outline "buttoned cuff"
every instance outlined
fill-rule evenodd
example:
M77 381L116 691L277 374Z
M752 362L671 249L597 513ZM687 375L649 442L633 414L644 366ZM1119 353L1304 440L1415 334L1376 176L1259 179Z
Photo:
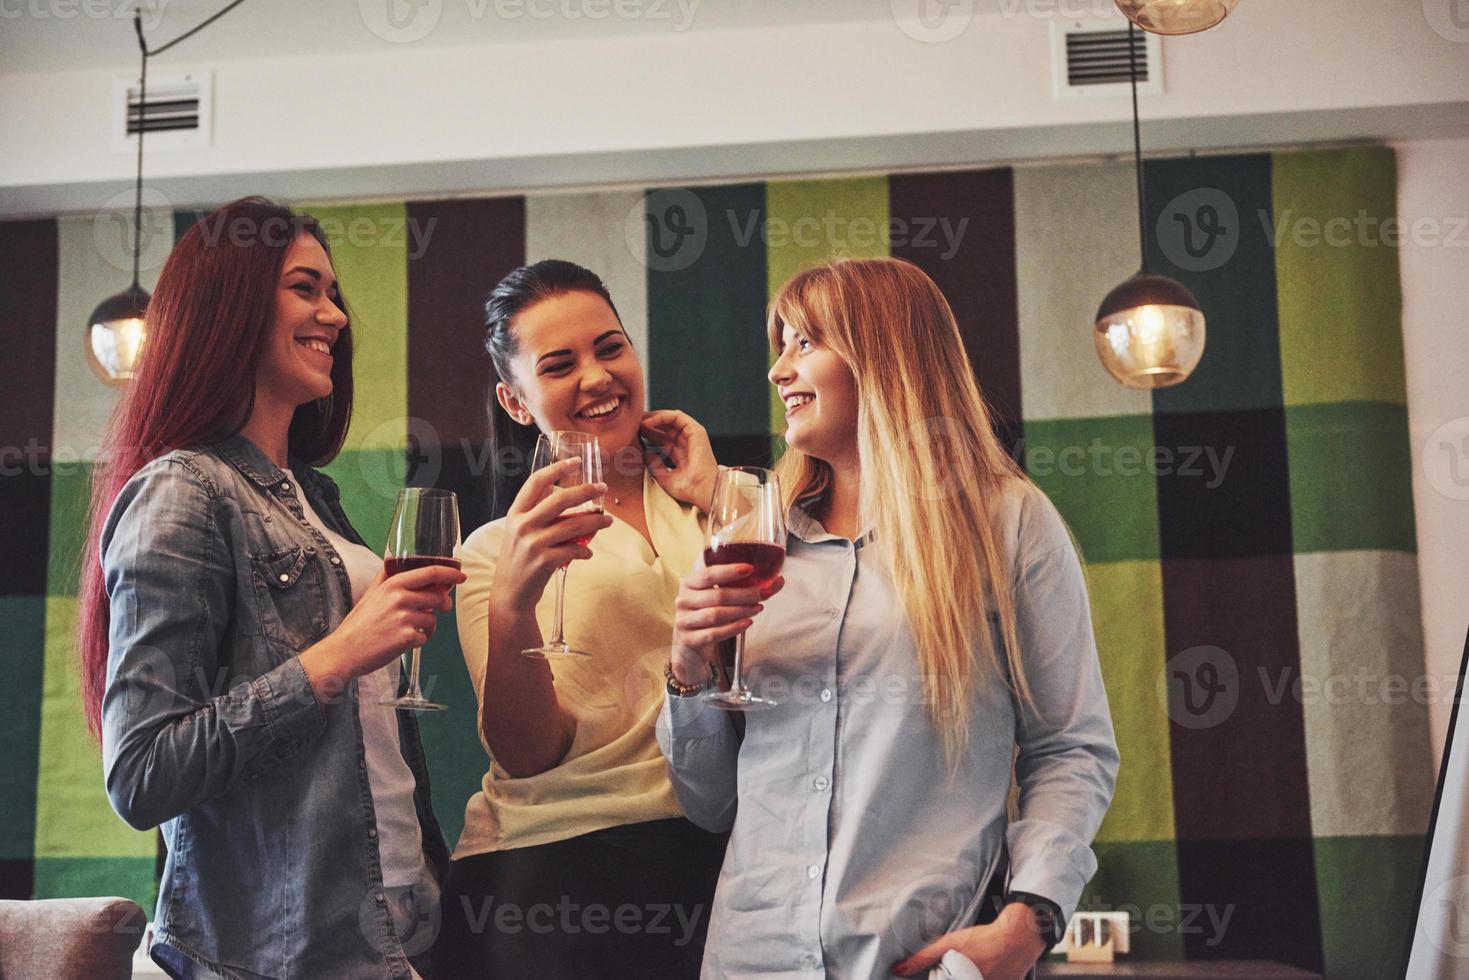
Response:
M1074 912L1086 884L1096 872L1097 862L1089 846L1078 836L1059 824L1037 819L1024 819L1011 824L1007 831L1007 846L1012 868L1008 888L1008 892L1024 892L1048 898L1060 908L1063 921L1068 921Z
M322 730L326 721L325 710L318 701L309 677L298 657L294 657L251 682L251 686L262 707L272 741L280 751L288 751L312 739Z

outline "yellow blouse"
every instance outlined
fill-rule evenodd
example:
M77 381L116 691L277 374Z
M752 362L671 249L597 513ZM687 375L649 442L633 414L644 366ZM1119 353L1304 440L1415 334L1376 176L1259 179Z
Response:
M592 558L572 563L566 580L565 632L568 643L594 656L551 662L558 701L576 720L576 736L564 760L550 771L515 779L494 761L478 725L489 762L480 790L467 800L464 829L453 856L459 857L562 840L609 827L681 815L653 729L663 700L675 601L681 578L691 570L704 544L704 517L696 508L675 501L645 472L643 494L645 518L654 547L633 527L617 519L591 541ZM460 645L483 712L483 684L488 645L488 598L503 537L503 518L477 529L461 547L466 582L459 586L456 604ZM543 637L552 636L556 582L553 576L535 610Z

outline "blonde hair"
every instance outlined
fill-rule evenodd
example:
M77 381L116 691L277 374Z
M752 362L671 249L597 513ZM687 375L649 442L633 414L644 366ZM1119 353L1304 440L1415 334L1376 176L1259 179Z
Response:
M861 514L875 529L875 544L885 559L915 638L929 712L954 766L967 745L972 686L977 662L1031 708L1035 705L1023 670L1017 638L1015 605L994 509L1011 479L1029 480L1002 446L971 370L953 312L933 280L911 263L894 259L844 259L805 270L784 284L771 302L767 325L772 346L780 350L785 327L838 355L853 372L857 384ZM787 504L814 502L829 489L833 473L826 463L789 447L776 465ZM988 624L987 603L998 613L1000 650Z

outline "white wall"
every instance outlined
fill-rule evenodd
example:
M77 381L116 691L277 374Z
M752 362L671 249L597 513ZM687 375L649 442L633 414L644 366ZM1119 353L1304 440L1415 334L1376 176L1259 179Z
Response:
M288 197L399 196L854 169L967 164L1129 150L1128 100L1053 100L1049 32L1056 10L1101 4L1007 0L997 13L974 15L955 38L935 44L915 39L913 24L883 20L457 47L403 44L381 51L191 63L188 42L153 61L152 72L213 67L215 90L214 143L206 149L149 152L148 182L180 207L235 197L241 187ZM1250 0L1214 32L1164 42L1166 95L1144 100L1146 145L1154 149L1218 148L1356 139L1469 137L1469 37L1434 30L1422 0ZM132 59L116 68L0 76L0 217L90 210L130 184L134 159L111 148L108 112L113 79L137 71Z
M1441 236L1411 235L1400 250L1404 298L1404 336L1410 429L1414 456L1414 490L1427 672L1438 679L1441 695L1430 702L1430 727L1436 768L1441 758L1453 691L1469 626L1469 140L1410 143L1398 146L1400 216L1410 228L1417 222L1423 230L1442 229ZM1456 759L1458 766L1469 765L1469 760Z

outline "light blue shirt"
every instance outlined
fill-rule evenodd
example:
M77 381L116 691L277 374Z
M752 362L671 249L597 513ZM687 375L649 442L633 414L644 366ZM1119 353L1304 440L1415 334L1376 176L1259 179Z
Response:
M974 924L985 886L1008 852L1009 887L1056 901L1069 918L1097 865L1089 845L1111 801L1119 760L1093 633L1084 575L1065 525L1049 500L1034 486L1015 479L995 510L1010 563L1021 654L1039 713L1028 711L984 668L975 670L968 748L952 778L940 733L928 714L915 643L876 542L834 537L797 507L790 512L785 589L767 602L747 636L747 669L756 691L781 703L772 710L748 714L742 739L729 715L691 698L668 697L656 730L677 795L689 818L709 830L733 830L712 911L703 969L704 977L877 978L938 935ZM1005 810L1013 761L1020 790L1019 819L1011 823Z

